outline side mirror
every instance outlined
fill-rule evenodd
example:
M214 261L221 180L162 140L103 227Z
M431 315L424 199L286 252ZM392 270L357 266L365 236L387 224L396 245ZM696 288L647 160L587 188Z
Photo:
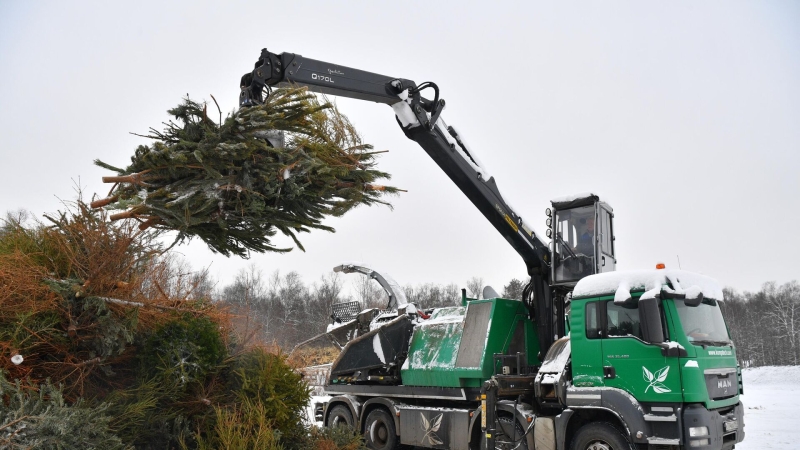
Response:
M619 299L615 298L613 302L615 305L620 306L624 308L632 309L637 308L638 301L631 296L627 296L627 298L620 297ZM643 322L642 318L642 314L640 310L639 314L640 316L640 322Z
M691 298L689 297L685 297L684 301L685 305L691 307L695 307L699 306L702 302L704 298L703 294L701 293L700 293L696 296Z
M676 293L667 291L663 291L661 294L663 298L670 299L678 299L683 300L685 305L689 307L696 307L700 305L705 298L700 288L696 286L692 286L683 293Z
M660 344L665 341L663 328L657 298L639 299L638 304L640 324L643 340L649 343L656 344Z

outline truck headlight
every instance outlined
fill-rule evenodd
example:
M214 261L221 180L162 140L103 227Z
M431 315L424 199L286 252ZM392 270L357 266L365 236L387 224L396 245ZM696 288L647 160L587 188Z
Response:
M709 432L708 427L704 426L700 427L690 427L689 429L689 433L690 437L697 437L708 436Z
M707 446L709 445L709 439L702 439L698 440L690 441L690 447L694 447Z

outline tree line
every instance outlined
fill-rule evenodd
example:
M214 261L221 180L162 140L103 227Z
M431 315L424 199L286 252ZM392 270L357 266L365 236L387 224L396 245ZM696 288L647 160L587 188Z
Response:
M358 274L347 276L331 272L310 283L305 282L297 272L281 273L277 270L268 275L253 265L239 273L232 283L214 291L215 300L223 302L239 317L238 325L249 331L254 338L276 344L289 351L297 344L324 332L331 321L331 307L334 303L358 301L362 308L386 308L389 299L378 283L365 276ZM720 304L736 349L740 364L744 367L771 365L800 365L800 285L796 280L780 285L774 282L765 283L758 292L739 292L730 288L724 289L725 301ZM402 286L407 299L423 308L461 305L461 287L453 283L447 284L426 283ZM511 279L503 288L500 294L505 298L520 299L527 280ZM472 277L463 284L469 298L481 298L484 281L479 277ZM353 286L348 291L346 283L349 279Z
M267 274L253 265L238 273L232 283L210 291L207 284L197 288L219 302L224 303L237 318L236 324L244 334L256 339L276 344L288 351L297 344L324 332L332 320L331 316L332 305L336 303L358 301L361 308L387 308L389 298L378 283L366 276L359 274L347 276L333 272L321 276L318 280L308 283L295 271L283 273L277 271ZM461 305L462 289L454 283L447 284L423 283L424 284L402 286L407 300L424 308L433 308ZM478 277L473 277L465 282L466 295L472 298L481 298L484 281ZM513 280L502 293L509 298L521 298L523 282ZM351 289L347 289L346 281L351 283Z
M741 293L729 288L724 289L725 301L721 303L721 308L736 348L737 356L742 367L751 367L769 365L800 365L800 285L796 280L780 285L774 282L765 283L758 292L747 292Z

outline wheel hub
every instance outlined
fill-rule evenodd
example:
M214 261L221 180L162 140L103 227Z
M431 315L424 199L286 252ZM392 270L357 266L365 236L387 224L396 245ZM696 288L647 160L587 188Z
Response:
M388 441L388 431L386 426L380 421L377 421L372 423L369 430L370 440L374 443L380 446L384 446Z
M591 443L587 446L586 450L612 450L612 447L610 445L603 441L595 441Z

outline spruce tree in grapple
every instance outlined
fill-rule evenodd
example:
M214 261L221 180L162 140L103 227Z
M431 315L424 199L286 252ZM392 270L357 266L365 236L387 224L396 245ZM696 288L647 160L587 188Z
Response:
M387 204L381 196L398 192L397 188L372 184L378 180L391 178L389 174L375 169L373 146L364 143L349 120L329 103L321 103L303 88L289 87L274 90L263 105L239 109L218 124L208 117L206 105L187 100L168 112L176 119L167 123L163 132L152 129L147 137L157 140L152 145L137 147L131 165L122 170L96 159L96 165L118 172L118 176L104 177L105 182L116 183L108 198L94 202L92 206L125 211L111 216L112 220L131 218L141 221L141 229L152 227L178 231L176 243L195 236L201 239L214 251L227 255L247 256L248 252L287 251L291 249L274 247L269 239L278 232L291 237L299 248L303 248L296 235L311 229L334 230L322 222L326 216L340 216L358 205ZM280 148L272 146L264 136L273 130L286 132L286 144Z

